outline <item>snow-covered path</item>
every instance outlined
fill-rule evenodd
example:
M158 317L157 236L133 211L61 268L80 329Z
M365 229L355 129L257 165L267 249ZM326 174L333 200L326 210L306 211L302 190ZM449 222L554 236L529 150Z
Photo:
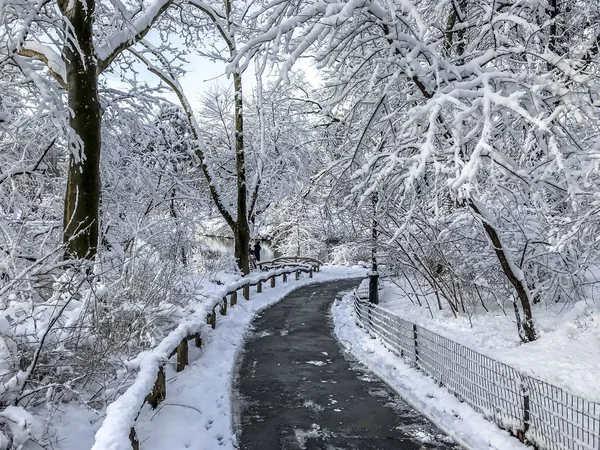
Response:
M409 450L458 448L452 441L396 395L381 381L342 350L338 342L332 335L330 312L331 304L340 292L356 286L358 281L344 280L301 288L289 295L281 302L264 311L254 322L254 331L247 344L239 365L236 386L239 445L244 450L273 449L402 449Z

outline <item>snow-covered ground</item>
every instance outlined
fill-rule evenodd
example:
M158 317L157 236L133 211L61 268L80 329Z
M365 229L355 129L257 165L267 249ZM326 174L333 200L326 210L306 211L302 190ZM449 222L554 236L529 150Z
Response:
M438 386L433 380L417 370L410 367L400 358L395 356L382 345L380 341L372 339L365 331L356 325L353 314L353 295L347 295L342 300L337 300L332 307L332 313L336 336L342 345L355 357L383 380L417 410L427 417L462 446L472 450L524 450L528 448L479 414L466 404L462 403L445 389Z
M181 449L212 450L217 448L235 449L236 440L232 427L231 388L236 359L241 348L249 325L257 313L280 300L293 290L305 285L339 279L365 276L365 269L357 267L324 266L311 280L305 273L298 282L290 278L287 284L280 283L273 289L264 285L262 294L252 293L250 302L238 297L238 305L229 309L227 317L219 317L217 328L203 335L203 349L197 349L191 344L189 358L190 364L183 372L175 373L175 357L166 365L167 387L167 399L154 410L148 405L144 406L136 423L136 431L143 450ZM60 411L52 415L50 427L56 450L79 450L91 448L94 444L94 436L102 424L104 416L75 403L62 406ZM29 449L38 448L36 444L30 443L24 448Z
M533 315L540 338L532 343L522 344L518 338L516 322L511 305L506 305L506 315L498 305L487 305L490 311L486 312L480 307L473 316L462 315L455 318L447 306L441 311L437 308L435 298L430 298L431 313L423 301L423 306L413 303L406 295L404 290L384 279L380 302L381 306L410 321L484 354L506 363L533 377L538 378L561 387L588 400L600 402L600 379L597 375L600 371L600 305L593 300L568 306L563 304L543 305L534 305Z
M168 384L166 399L155 411L145 404L136 423L138 437L144 450L181 449L213 450L217 448L234 449L237 442L232 428L231 387L235 363L250 323L257 313L281 299L294 289L312 283L365 275L365 268L326 267L311 280L304 274L300 281L291 280L286 284L279 283L275 289L265 286L262 294L252 293L251 300L246 302L240 295L237 307L230 308L226 317L218 317L218 327L204 334L204 346L201 350L190 345L190 365L181 373L175 373L175 357L166 367ZM427 308L413 305L397 287L385 282L380 304L405 318L544 379L589 398L600 391L593 379L599 364L599 312L597 306L579 304L568 310L559 311L536 307L537 327L544 332L538 342L522 345L518 340L515 324L510 309L505 316L500 310L471 317L454 318L448 312L433 310L433 320ZM333 315L337 337L358 360L364 363L418 410L427 416L458 442L470 449L518 450L525 447L446 391L420 372L409 367L356 326L351 315L351 302L347 299L334 305ZM74 403L60 405L60 410L52 414L49 426L57 450L78 450L92 448L94 436L104 419L104 415ZM222 276L220 281L227 284L236 283L238 277ZM28 443L26 449L38 448L36 444ZM215 293L224 286L214 285Z

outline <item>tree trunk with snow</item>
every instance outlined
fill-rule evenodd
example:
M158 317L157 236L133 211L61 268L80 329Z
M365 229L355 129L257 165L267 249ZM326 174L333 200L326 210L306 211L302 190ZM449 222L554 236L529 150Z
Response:
M93 41L93 22L95 6L94 0L84 0L77 2L61 0L59 4L61 11L70 22L68 41L63 50L63 58L66 64L68 102L73 114L70 120L70 125L79 139L79 143L71 140L67 186L64 205L64 221L63 236L66 257L85 258L91 259L96 255L98 240L100 199L101 191L100 166L101 136L101 111L98 95L98 73Z
M521 339L525 342L531 342L537 339L537 335L533 321L531 305L531 295L522 271L515 266L505 249L498 233L495 228L491 223L489 218L473 200L469 200L468 203L471 209L481 220L484 229L492 244L503 271L506 276L515 289L523 310L524 315L524 319L521 323L519 332Z
M234 84L235 106L235 135L236 157L237 191L237 216L236 225L234 231L236 260L240 269L244 274L248 274L250 270L249 263L250 228L249 228L247 204L247 192L246 179L245 160L243 114L242 82L240 73L236 71L233 75Z
M235 225L233 230L235 243L235 257L239 268L245 276L250 270L250 258L249 254L250 238L250 232L247 201L247 192L245 158L244 137L244 122L242 80L242 75L238 64L233 73L233 80L235 100L235 144L236 166L237 188L237 216ZM224 0L224 2L229 34L226 38L231 58L236 55L235 28L233 23L232 4L231 0Z

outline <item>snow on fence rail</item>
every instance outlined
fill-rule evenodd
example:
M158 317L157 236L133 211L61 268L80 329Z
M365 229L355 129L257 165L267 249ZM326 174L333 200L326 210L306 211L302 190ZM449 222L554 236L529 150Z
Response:
M91 450L139 450L139 444L134 427L138 414L146 401L155 409L166 397L166 382L164 366L172 356L177 355L176 372L182 372L188 363L188 341L194 340L196 347L202 347L202 332L206 326L217 327L217 308L221 315L226 315L228 306L235 306L237 302L237 292L242 289L242 295L246 300L250 300L250 287L256 287L256 293L262 292L263 283L270 282L270 287L275 287L277 277L281 275L283 283L287 282L287 276L293 274L298 281L301 272L307 273L311 279L314 272L319 272L321 263L316 261L305 264L298 264L244 277L234 283L222 287L206 301L201 309L195 312L168 335L151 351L142 353L130 363L130 367L137 367L139 371L132 385L114 402L107 407L106 416L95 436L95 442Z
M558 387L524 374L513 368L406 320L378 305L370 304L361 293L355 292L354 310L358 325L363 327L373 336L379 337L387 348L416 368L424 372L455 395L458 399L467 403L486 417L519 438L541 450L600 450L600 404L583 399Z

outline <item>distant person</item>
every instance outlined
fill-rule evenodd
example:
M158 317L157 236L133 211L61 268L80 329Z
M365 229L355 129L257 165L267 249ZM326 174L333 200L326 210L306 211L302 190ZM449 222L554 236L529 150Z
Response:
M257 241L254 246L253 251L256 261L260 261L260 255L261 247L259 242Z
M250 270L255 270L257 267L254 250L252 244L253 243L250 243L249 248L249 264Z

